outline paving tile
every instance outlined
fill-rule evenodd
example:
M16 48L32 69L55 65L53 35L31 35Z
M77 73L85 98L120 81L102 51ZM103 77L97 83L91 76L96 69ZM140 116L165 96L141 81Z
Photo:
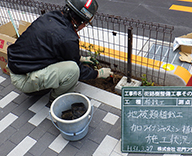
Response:
M91 156L98 146L99 145L94 142L90 140L86 140L83 145L82 147L76 155L77 156Z
M110 155L111 156L122 156L122 155L117 153L113 151Z
M63 149L69 142L70 141L65 140L62 136L61 134L59 135L58 136L49 146L49 148L57 153L60 153Z
M75 147L80 150L84 144L87 139L87 137L84 137L83 139L76 141L70 141L69 144Z
M30 148L34 146L34 145L37 141L32 138L31 138L27 136L28 137L25 137L12 151L6 156L13 156L24 155Z
M139 153L129 153L128 156L145 156L145 154ZM152 154L151 156L155 156L155 153L154 155Z
M61 133L60 132L59 130L54 127L56 126L52 126L48 129L47 133L48 132L56 136L57 136Z
M0 132L0 145L4 143L6 141L13 135L18 131L14 128L10 126L9 127L5 129L1 134Z
M37 113L43 108L44 108L47 103L48 103L49 99L49 95L47 94L43 96L30 107L29 110L35 113Z
M39 126L35 128L29 135L33 138L37 140L38 140L47 132L48 132L56 136L60 133L56 131L58 130L53 131L52 128L53 130L52 126L53 127L52 123L47 119L46 119L38 125Z
M3 118L13 110L18 106L18 105L12 102L10 104L3 108L0 108L0 120Z
M121 110L113 107L111 107L110 112L120 117L121 117Z
M45 119L46 119L49 113L49 108L45 107L43 107L40 111L31 118L28 122L36 126L37 126Z
M97 127L92 133L89 137L89 139L90 139L95 142L99 144L101 143L101 142L105 137L111 129L112 127L112 125L105 122L101 122Z
M6 79L0 84L5 87L6 87L11 84L11 79L8 77L4 75L3 77Z
M103 139L103 140L99 146L93 154L93 156L109 156L110 154L113 150L117 144L118 142L118 140L108 135Z
M23 92L16 88L14 88L13 91L17 92L19 94L24 94ZM29 95L27 95L25 94L27 96Z
M181 156L181 154L163 154L163 156Z
M6 87L4 87L0 85L0 91L1 91ZM0 96L0 100L2 96L3 97L1 94Z
M1 89L0 95L4 97L5 96L9 93L14 90L15 87L11 84L7 86L2 90ZM4 80L4 82L5 82L5 81ZM2 86L2 83L1 84Z
M95 128L89 127L88 129L88 133L87 134L83 139L76 141L72 142L74 141L70 141L69 144L75 147L80 150L83 146L85 143L88 138L89 140L89 136L91 136L93 132L93 129Z
M46 132L46 131L38 127L37 126L34 130L33 128L33 131L28 135L38 141Z
M23 156L34 156L34 155L28 152Z
M4 77L3 75L5 75L2 70L0 70L0 75L2 75ZM0 68L1 69L1 68Z
M50 127L54 126L53 125L51 121L47 119L43 120L38 126L40 128L45 130L46 131L50 129Z
M25 138L25 137L29 135L29 133L31 133L35 127L35 126L32 125L28 123L25 124L25 125L18 129L16 133L12 136L10 137L10 141L11 141L16 144L20 144L18 143Z
M98 109L94 112L92 120L90 124L91 127L96 128L101 121L105 116L107 113L107 112L100 109Z
M129 154L123 155L119 154L113 151L110 155L111 156L127 156Z
M17 97L19 96L19 94L13 91L12 91L0 100L0 107L3 108L7 105Z
M97 108L101 105L101 102L97 101L93 99L91 99L91 104Z
M99 106L100 109L105 111L108 112L111 110L111 106L103 103Z
M57 156L59 154L57 153L52 150L48 148L42 153L42 155L40 156Z
M113 151L118 154L122 156L127 156L129 154L127 153L122 153L121 150L121 140L118 140L118 142Z
M16 145L8 140L7 141L3 143L0 147L0 152L1 156L6 156L9 152L10 154L10 152Z
M88 128L88 132L86 136L84 136L86 137L82 139L88 139L91 134L92 136L93 131L94 133L95 128L89 126Z
M92 106L92 108L93 114L97 111L98 107Z
M67 153L67 156L76 156L76 154L77 154L79 150L73 146L69 144L59 153L59 155L57 156L65 156Z
M12 111L12 112L18 116L19 116L25 112L27 109L28 111L29 106L30 108L32 104L33 105L40 97L36 96L32 96L30 97L22 103L15 109Z
M3 118L0 122L0 128L1 126L0 133L3 131L10 125L19 117L11 113L8 114L8 115Z
M119 118L119 116L113 114L109 112L110 113L106 113L108 114L103 118L103 122L104 121L112 125L114 125Z
M47 119L49 119L51 121L55 122L57 121L53 118L52 117L49 112L49 116L48 114Z
M28 120L34 116L34 113L28 110L26 110L13 124L12 122L12 127L17 128L15 129L19 129L28 122Z
M43 138L40 138L36 144L28 151L35 156L41 156L45 151L48 147L53 141L55 139L55 135L54 137L53 135L49 133L45 133L42 137Z
M119 118L115 124L116 125L113 125L111 129L108 133L108 135L109 135L119 140L121 137L121 118Z
M14 102L20 105L22 103L27 99L29 98L29 96L23 93L21 93L18 97L13 100L13 102ZM17 91L17 93L18 93L18 92Z
M7 79L1 76L0 77L0 83L1 83Z
M143 156L164 156L164 154L152 154L148 153L150 154L146 154ZM172 156L174 155L169 155ZM186 156L188 155L183 155ZM177 156L178 156L178 155L177 154ZM179 154L179 156L180 156L180 155ZM190 154L190 156L191 156L191 155Z
M79 81L78 81L76 85L75 86L74 91L75 89L75 92L81 93L85 95L85 93L86 93L90 92L90 88L87 88L86 84ZM82 93L83 90L84 93Z

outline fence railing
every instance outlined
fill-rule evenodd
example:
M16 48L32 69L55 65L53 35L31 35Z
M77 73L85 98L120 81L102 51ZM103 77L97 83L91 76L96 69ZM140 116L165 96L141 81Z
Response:
M101 13L97 13L93 21L93 27L89 26L83 29L79 32L81 53L83 55L88 55L88 51L84 49L82 45L92 47L92 53L100 51L100 55L96 57L102 65L109 67L114 71L127 75L127 61L128 39L128 29L132 29L133 38L132 51L132 73L131 75L135 78L141 78L142 74L146 74L148 79L153 81L161 85L165 85L166 70L161 70L162 63L168 63L170 58L169 59L169 54L171 47L173 27L167 26L165 25L143 22L132 19L124 18L117 16L108 15ZM20 20L31 22L38 18L42 14L54 10L62 10L63 6L45 3L29 0L0 0L0 26L10 21L10 18L8 14L8 10L10 11L15 22L18 27L18 25Z

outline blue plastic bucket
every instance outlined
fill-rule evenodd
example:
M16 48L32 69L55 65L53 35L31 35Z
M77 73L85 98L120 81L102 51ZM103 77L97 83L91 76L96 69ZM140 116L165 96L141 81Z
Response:
M76 141L81 139L86 136L86 135L88 132L88 127L93 115L93 108L89 99L85 96L81 94L77 93L69 93L62 95L55 99L52 104L50 108L50 117L55 127L60 131L63 138L70 141ZM63 111L65 111L71 109L71 105L74 103L80 103L78 102L82 102L85 106L87 110L85 114L82 116L76 119L70 120L65 120L61 118L62 112ZM56 125L53 120L54 118L56 122Z

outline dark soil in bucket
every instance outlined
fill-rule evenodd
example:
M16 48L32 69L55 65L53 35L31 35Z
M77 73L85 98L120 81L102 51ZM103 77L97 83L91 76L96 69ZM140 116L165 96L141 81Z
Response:
M61 117L61 118L65 120L71 120L76 119L82 116L86 113L87 110L84 104L82 103L74 103L71 105L71 109L63 111Z

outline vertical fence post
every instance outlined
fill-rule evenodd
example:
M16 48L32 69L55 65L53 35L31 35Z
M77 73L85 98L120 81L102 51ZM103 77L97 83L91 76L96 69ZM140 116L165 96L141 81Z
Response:
M128 28L128 44L127 59L127 82L130 83L131 83L132 69L131 59L132 57L132 28Z

